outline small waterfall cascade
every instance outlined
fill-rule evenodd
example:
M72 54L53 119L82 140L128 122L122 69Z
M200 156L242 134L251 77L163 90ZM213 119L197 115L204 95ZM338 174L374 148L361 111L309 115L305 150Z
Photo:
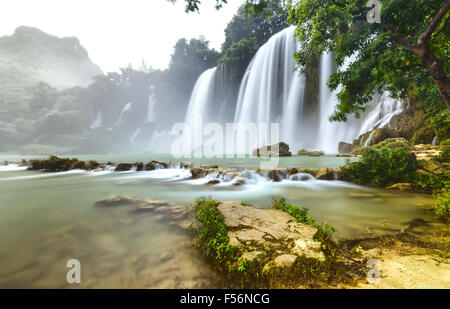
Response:
M386 91L381 94L376 95L373 100L373 104L374 108L368 112L367 116L364 117L364 121L361 126L358 135L371 131L379 128L383 128L389 126L391 120L395 116L403 112L403 105L401 101L393 99L389 94L390 93ZM364 145L368 145L374 132L374 130L366 141Z
M132 107L132 102L128 102L122 109L118 119L116 123L116 125L120 125L124 124L124 120L123 118L125 113L131 109Z

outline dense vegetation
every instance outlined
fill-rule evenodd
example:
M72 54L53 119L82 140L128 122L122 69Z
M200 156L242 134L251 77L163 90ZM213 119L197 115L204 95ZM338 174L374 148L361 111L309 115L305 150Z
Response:
M353 163L343 167L342 170L344 178L350 179L354 182L360 184L389 185L401 182L411 182L415 177L415 172L417 168L417 164L414 155L408 150L401 148L391 148L383 147L380 149L369 149L364 153L359 161Z
M440 147L441 151L440 155L429 159L428 163L423 163L423 161L417 161L408 144L402 142L395 139L387 139L380 143L370 147L362 147L361 158L358 162L349 163L341 168L344 179L358 184L380 186L387 186L399 183L406 183L410 184L410 189L419 192L431 193L435 199L433 211L438 217L444 221L448 221L450 218L449 198L450 180L447 174L439 172L435 173L428 172L420 168L421 164L425 164L445 168L441 163L445 164L449 162L449 146L444 144Z
M369 10L366 6L367 0L336 1L304 0L289 2L290 19L297 25L297 35L301 47L296 57L300 64L308 64L318 54L328 51L335 53L337 65L342 65L347 57L356 57L352 63L339 69L331 78L329 84L332 89L340 89L338 96L340 102L333 117L337 120L346 120L349 113L359 114L365 107L365 103L369 102L376 91L383 88L389 90L393 96L403 97L410 93L425 98L429 108L441 109L450 107L449 59L450 55L448 45L450 33L447 23L450 1L434 0L381 0L381 23L368 23L365 18Z
M240 250L246 252L246 248L252 251L255 244L245 244L243 250L230 246L228 235L228 229L221 214L217 208L219 202L209 198L198 198L193 204L191 209L193 216L191 227L195 240L195 245L206 258L221 270L227 286L236 287L253 287L257 288L266 287L296 287L309 284L316 286L345 281L352 282L348 275L350 271L348 264L344 263L343 249L338 247L331 238L332 234L336 231L334 227L326 223L318 224L315 219L308 214L308 209L290 204L283 198L274 200L272 207L286 212L293 216L298 222L313 226L318 229L314 239L322 244L321 249L327 258L323 261L300 256L291 268L276 268L266 269L267 258L260 261L256 260L250 261L244 258ZM275 256L279 255L279 251L269 252ZM241 203L242 206L249 207L245 203ZM256 250L269 250L260 248Z
M199 198L192 204L192 212L194 216L193 221L190 227L192 232L197 236L198 241L196 244L200 251L205 257L214 259L219 267L226 267L226 271L231 268L231 264L235 259L233 249L229 244L228 232L222 217L217 208L218 202L209 198Z

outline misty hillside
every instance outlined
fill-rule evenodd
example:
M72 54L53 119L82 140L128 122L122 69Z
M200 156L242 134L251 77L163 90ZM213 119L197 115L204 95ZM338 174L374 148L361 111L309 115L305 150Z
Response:
M69 114L81 116L90 109L79 105L84 103L78 102L67 104L61 109L55 101L60 92L66 89L78 86L85 87L91 83L94 76L103 74L99 67L91 61L86 50L80 44L78 38L60 38L47 34L36 28L21 26L16 29L13 35L0 37L0 148L4 148L8 145L27 143L32 142L33 135L30 133L39 131L43 122L60 109ZM87 115L82 116L89 122Z
M56 88L67 88L75 86L86 86L90 84L93 76L102 74L100 68L91 61L86 50L80 44L79 39L72 37L60 38L47 34L36 28L21 26L15 30L13 35L0 37L0 77L1 85L4 87L8 84L23 86L42 81L47 83Z
M44 82L55 88L62 89L77 86L86 86L91 83L93 76L102 74L101 69L89 59L87 51L81 46L77 38L58 38L45 33L36 28L21 26L16 29L13 35L0 37L0 121L12 116L19 117L18 113L29 111L27 104L29 97L27 90L40 82ZM4 111L8 111L8 115L5 115Z

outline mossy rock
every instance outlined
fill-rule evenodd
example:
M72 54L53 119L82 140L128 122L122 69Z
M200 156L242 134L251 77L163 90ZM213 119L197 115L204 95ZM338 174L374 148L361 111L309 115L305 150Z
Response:
M411 144L415 145L420 144L431 144L435 135L433 128L429 122L427 122L427 126L421 128L417 130L414 134L411 139Z
M401 138L390 138L383 140L383 141L372 146L373 149L379 149L383 147L394 149L404 148L405 149L410 150L410 144L407 139Z
M371 146L360 146L356 148L349 154L352 156L358 156L362 155L371 148L369 147Z

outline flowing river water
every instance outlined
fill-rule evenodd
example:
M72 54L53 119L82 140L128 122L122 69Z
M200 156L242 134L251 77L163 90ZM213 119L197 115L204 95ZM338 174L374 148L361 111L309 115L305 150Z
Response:
M336 238L354 238L393 232L405 227L411 219L420 218L427 222L426 228L417 232L432 233L447 228L435 221L427 208L433 203L431 196L358 186L340 181L322 181L309 178L302 180L288 179L275 183L250 170L245 172L246 184L239 186L223 183L215 186L207 185L208 179L190 180L190 170L175 168L138 172L93 172L75 171L56 173L37 172L11 166L0 166L0 288L58 288L71 287L94 288L211 288L218 287L218 276L189 244L191 238L187 232L157 212L143 213L133 213L131 204L118 207L98 207L95 203L113 196L123 196L162 200L172 204L188 207L198 196L210 196L219 200L239 200L265 208L270 207L272 197L284 197L291 203L310 208L310 214L320 222L326 221L337 228ZM344 164L346 159L331 156L315 157L294 156L280 159L280 166L311 168L324 167L336 167ZM171 159L163 156L148 155L124 156L112 155L86 156L78 155L79 160L94 159L101 161L129 162ZM257 168L261 159L214 159L196 163L214 163L224 166L243 168ZM69 285L66 281L66 262L71 259L78 259L81 264L81 285ZM2 155L0 160L16 160L30 157L22 156Z

